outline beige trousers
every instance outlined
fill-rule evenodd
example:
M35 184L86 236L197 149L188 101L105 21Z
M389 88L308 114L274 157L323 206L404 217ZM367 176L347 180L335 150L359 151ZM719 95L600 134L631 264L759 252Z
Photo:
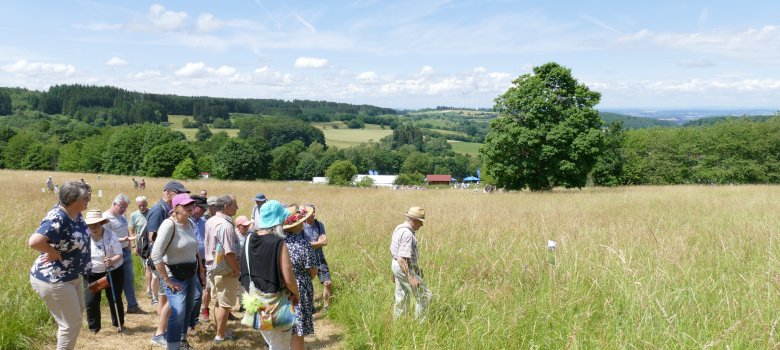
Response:
M70 350L75 348L77 339L82 325L82 316L85 309L84 292L81 277L65 282L47 283L30 275L30 282L32 287L43 300L58 325L57 344L56 350Z

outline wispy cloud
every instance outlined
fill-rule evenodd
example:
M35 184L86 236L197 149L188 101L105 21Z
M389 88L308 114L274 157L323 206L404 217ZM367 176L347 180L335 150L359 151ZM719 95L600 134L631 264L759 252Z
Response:
M295 60L294 67L297 68L320 69L326 67L328 63L327 59L311 57L300 57Z
M580 17L593 24L601 28L612 32L621 34L622 32L609 25L602 21L597 19L590 15L586 13L582 13Z
M166 8L159 4L154 4L150 6L147 17L149 20L157 29L165 31L183 29L190 16L185 12L178 12L166 10Z
M684 60L677 63L678 66L692 68L701 68L712 67L716 65L712 62L708 60L704 59L699 59L695 60Z

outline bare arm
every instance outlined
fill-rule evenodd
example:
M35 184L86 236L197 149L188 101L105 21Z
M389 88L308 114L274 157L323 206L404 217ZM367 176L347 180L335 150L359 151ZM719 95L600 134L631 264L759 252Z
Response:
M313 249L316 249L321 248L327 245L327 235L326 235L323 234L318 236L318 240L314 242L311 242L311 245Z
M49 244L47 237L41 234L37 233L33 233L28 240L28 246L43 253L47 255L44 261L60 261L61 257L60 253L54 247Z
M410 266L409 261L408 263L409 258L397 257L396 260L401 268L403 272L407 277L411 286L416 288L419 284L419 282L416 277L411 271L409 267Z

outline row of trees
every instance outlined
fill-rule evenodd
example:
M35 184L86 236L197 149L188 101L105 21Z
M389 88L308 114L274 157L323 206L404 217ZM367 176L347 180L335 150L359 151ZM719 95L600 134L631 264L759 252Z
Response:
M75 84L51 86L46 92L15 88L0 88L0 115L7 115L2 113L5 106L3 97L6 93L12 97L16 109L23 110L36 110L49 114L61 114L76 117L80 120L90 123L100 119L108 125L116 125L149 122L153 123L166 122L168 114L194 115L195 119L204 123L209 123L215 118L227 119L230 113L239 113L286 116L307 120L311 116L320 116L328 120L338 114L374 116L389 114L396 114L395 110L367 105L356 105L323 101L260 99L250 99L194 97L134 92L114 87L106 86L101 87Z

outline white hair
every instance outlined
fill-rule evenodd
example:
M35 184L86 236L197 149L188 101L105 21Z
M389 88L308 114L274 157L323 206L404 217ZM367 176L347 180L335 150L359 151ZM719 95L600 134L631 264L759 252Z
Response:
M135 198L135 202L137 203L142 202L146 202L148 203L147 197L140 195Z
M115 204L119 204L123 202L128 203L129 203L129 199L125 194L119 193L121 194L116 195L112 203Z

